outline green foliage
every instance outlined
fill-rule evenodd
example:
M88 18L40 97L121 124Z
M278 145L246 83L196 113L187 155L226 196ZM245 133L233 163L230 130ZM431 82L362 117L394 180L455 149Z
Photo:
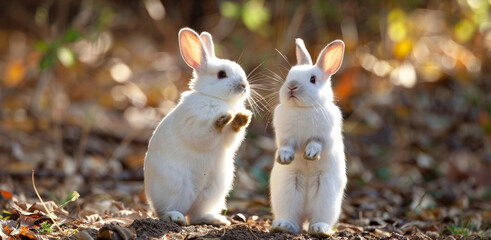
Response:
M469 236L477 234L482 236L483 234L476 225L471 223L471 221L468 221L464 222L462 218L461 218L458 224L456 223L446 226L446 228L452 235L456 235Z
M241 11L239 4L239 3L234 2L230 1L225 1L220 4L220 11L221 13L224 17L234 19L239 18Z
M52 226L54 224L49 222L49 221L45 221L41 223L40 233L52 233Z
M224 17L232 19L241 19L245 26L250 30L258 33L264 36L268 35L269 25L267 25L271 17L270 10L264 6L264 0L250 0L242 4L231 1L225 1L220 4L220 12Z
M62 208L63 208L68 204L71 202L77 201L80 196L78 192L77 191L73 191L72 194L69 195L63 202L64 203L61 203L59 207Z
M76 58L75 53L70 49L66 47L60 47L57 51L57 56L59 60L64 66L69 67L74 66Z
M382 180L387 181L391 179L391 175L389 169L386 167L380 167L376 169L376 174L377 178L381 179Z
M97 22L96 29L93 29L97 32L100 32L105 29L109 26L113 19L115 14L113 10L111 8L107 7L103 7L99 15L98 21Z
M74 29L70 28L63 34L59 37L50 42L41 41L36 44L36 48L43 53L43 55L39 63L39 68L44 71L50 69L54 66L57 57L61 63L66 67L70 67L74 66L76 57L74 52L64 45L77 41L81 37L81 33Z
M456 24L455 29L455 37L461 42L467 42L473 37L476 30L476 25L471 21L466 19L462 19Z
M4 220L8 220L12 215L12 213L6 210L3 210L2 215L1 214L0 219Z
M82 32L74 28L68 28L64 33L51 41L41 41L36 43L36 48L43 53L43 55L39 63L39 68L43 71L52 69L57 59L66 67L73 67L76 62L76 54L66 45L75 42L83 37ZM94 9L101 9L95 22L86 28L88 29L83 33L90 39L95 38L101 32L109 26L114 16L114 12L111 8L103 6L94 6Z
M456 225L457 224L453 224L448 226L447 225L447 229L454 235L458 235L469 236L472 232L473 231L465 227Z
M264 3L262 1L256 0L254 1L248 1L248 2L244 4L243 10L242 19L247 28L253 31L255 31L262 32L259 30L263 27L264 30L264 24L269 21L270 17L270 14L268 9L264 7Z

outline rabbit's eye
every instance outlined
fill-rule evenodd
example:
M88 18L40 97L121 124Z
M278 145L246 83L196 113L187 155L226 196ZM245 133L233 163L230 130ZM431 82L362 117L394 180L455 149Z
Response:
M315 76L311 76L310 81L312 84L315 84L316 81L316 77Z
M218 72L217 77L220 79L226 78L227 76L226 72L222 70Z

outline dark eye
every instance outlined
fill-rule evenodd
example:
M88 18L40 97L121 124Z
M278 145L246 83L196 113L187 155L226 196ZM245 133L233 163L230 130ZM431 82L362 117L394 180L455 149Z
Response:
M310 81L312 84L315 84L316 81L316 77L315 76L311 76Z
M217 77L220 79L226 78L227 76L226 72L222 70L218 72Z

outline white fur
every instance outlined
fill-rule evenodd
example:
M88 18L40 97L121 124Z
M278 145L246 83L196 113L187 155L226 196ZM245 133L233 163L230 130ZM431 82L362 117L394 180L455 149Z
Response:
M309 56L301 40L297 40L297 54L299 65L294 66L290 71L285 82L280 90L280 103L274 111L273 124L276 134L276 141L278 149L276 158L271 175L270 184L272 209L275 219L272 226L271 231L280 231L296 233L300 233L304 220L309 222L309 233L313 235L326 236L332 234L332 228L339 218L344 191L347 181L344 148L342 133L342 115L339 109L333 102L333 94L329 77L338 70L340 61L335 62L326 69L321 69L319 62L326 59L320 59L326 55L330 57L339 57L339 53L333 55L331 51L341 45L333 45L321 54L315 66L308 62ZM295 88L295 98L289 98L291 92L288 87ZM316 83L312 84L310 80L312 75L316 76Z
M245 135L245 126L237 132L233 130L230 122L221 129L215 128L215 122L218 117L230 113L234 116L238 113L251 113L245 107L244 102L249 93L249 86L244 72L240 66L234 62L213 57L206 52L214 48L209 46L207 41L207 50L203 52L203 65L195 65L194 77L190 84L191 91L184 92L177 106L161 121L150 140L144 166L145 188L147 199L160 218L184 225L188 225L188 220L192 223L203 223L217 225L226 225L230 224L226 218L219 213L226 208L225 199L232 186L234 174L234 156ZM182 29L179 37L187 37L183 34L196 34L191 29ZM221 70L227 71L227 78L218 79L216 73ZM241 83L247 86L242 93L236 89ZM183 49L181 45L181 53L186 54Z

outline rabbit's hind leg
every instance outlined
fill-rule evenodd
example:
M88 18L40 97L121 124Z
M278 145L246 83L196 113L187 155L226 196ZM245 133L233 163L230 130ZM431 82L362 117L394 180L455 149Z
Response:
M188 222L185 217L196 198L196 196L191 178L186 174L182 172L178 173L178 171L166 171L166 172L155 177L154 181L149 185L150 189L146 189L150 198L152 205L161 220L174 222L180 225L188 225Z
M310 219L309 234L316 236L320 236L324 237L334 234L333 227L336 222L341 212L341 206L345 182L343 177L331 172L319 172L310 178L308 182L308 199L309 199L306 211Z
M226 209L226 197L232 187L234 168L232 161L225 161L234 156L228 156L223 159L225 164L217 164L216 168L217 172L211 173L210 176L210 180L204 187L202 192L197 197L195 202L192 206L189 215L192 224L208 224L216 226L230 225L230 223L225 216L220 214L222 210Z
M207 192L202 193L197 199L190 211L190 219L191 224L207 224L215 226L226 226L230 225L230 223L225 216L221 215L220 213L225 207L225 194L218 194L217 189L209 193L210 189L208 189ZM215 188L215 185L210 187Z
M289 169L290 165L279 165L275 164L271 177L271 197L272 209L275 219L270 230L273 232L280 232L299 233L301 230L301 225L305 203L306 186L305 177L300 172Z

